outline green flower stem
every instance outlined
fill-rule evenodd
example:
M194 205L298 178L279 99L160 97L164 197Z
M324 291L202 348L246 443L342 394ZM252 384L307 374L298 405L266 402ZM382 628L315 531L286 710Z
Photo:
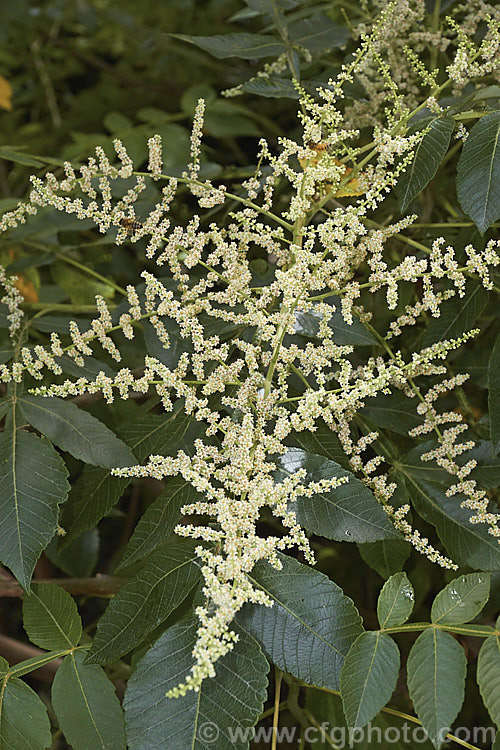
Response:
M474 222L448 222L426 223L422 223L416 222L412 224L406 229L419 228L457 228L472 227L476 226ZM500 227L500 225L498 222L492 224L490 228L496 228Z
M289 367L292 372L299 378L309 391L313 387L310 385L305 377L299 369L292 363L290 363Z
M81 263L69 257L62 253L56 253L57 258L62 261L77 268L82 272L92 276L99 281L104 284L111 287L124 296L127 296L127 291L117 284L112 280L110 280Z
M343 294L347 291L347 287L345 287L340 289L332 290L328 292L308 298L308 301L321 301L332 296L339 296ZM366 282L359 285L359 289L367 289L377 285L382 286L379 280L375 282ZM476 278L468 266L464 266L457 269L457 272L464 273L474 278ZM415 278L433 277L434 276L432 272L422 272L424 273L415 274ZM394 280L397 281L404 281L404 277L399 277ZM420 249L425 249L428 254L429 250L422 245ZM500 292L495 286L493 290Z
M22 305L23 309L37 311L47 314L51 312L58 312L76 314L95 313L97 309L96 305L78 305L59 303L36 303L24 302ZM107 304L111 311L116 306Z
M293 225L283 219L279 216L267 210L263 210L261 206L249 200L228 191L223 191L226 197L255 210L284 227L286 229L291 232L293 231ZM161 179L168 180L175 179L178 183L188 185L195 185L206 188L205 183L200 180L194 180L188 177L176 177L166 174L160 175ZM147 172L133 172L134 175L138 176L142 176L147 178L151 178L151 173Z
M78 268L81 272L92 276L102 283L114 289L124 296L127 296L127 291L117 284L112 280L105 277L81 263L60 252L55 252L56 257L63 262ZM28 240L26 240L25 244L36 249L46 252L52 252L48 246Z

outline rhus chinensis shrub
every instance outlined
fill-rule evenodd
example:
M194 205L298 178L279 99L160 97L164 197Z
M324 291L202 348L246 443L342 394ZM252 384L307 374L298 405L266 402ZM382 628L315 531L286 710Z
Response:
M100 291L92 320L75 316L67 325L49 314L64 305L28 305L11 269L2 271L5 343L2 353L1 508L0 557L24 589L24 626L32 642L49 652L14 667L2 664L3 700L0 736L6 748L50 746L50 728L44 704L20 677L48 661L64 657L53 684L52 702L61 730L74 748L248 748L258 719L278 731L281 691L302 747L314 747L308 728L323 732L321 747L338 746L322 724L359 730L382 719L399 677L400 653L393 635L415 631L407 662L407 685L417 718L436 749L446 739L463 703L467 659L457 635L482 637L476 677L492 721L499 724L499 622L473 623L489 599L490 575L500 567L500 537L497 495L500 435L500 340L498 336L500 176L498 86L499 19L481 3L439 22L439 6L427 31L417 28L424 6L395 2L382 9L377 21L351 29L359 47L323 86L298 83L297 66L311 62L311 50L297 41L247 82L225 93L236 96L258 87L283 86L299 102L296 135L258 144L257 163L241 183L211 176L203 151L204 99L196 103L187 170L173 175L163 164L170 144L152 135L146 171L134 163L123 143L115 138L113 155L99 146L88 160L33 177L30 196L0 219L6 242L38 215L64 212L120 243L130 243L145 263L141 278L126 287L83 267L121 302ZM30 584L34 567L45 548L60 567L125 494L147 486L150 498L115 566L115 574L74 593L113 595L97 622L85 628L64 582ZM377 619L364 626L354 603L335 581L345 545L357 545L360 555L350 567L351 579L361 580L371 568L387 579L378 599ZM416 596L403 567L411 554L418 570L447 572L427 622L407 623ZM270 661L274 666L275 711L263 712ZM103 423L91 413L100 398L120 411ZM275 23L280 34L297 2L277 4ZM23 700L34 720L16 729L15 698ZM107 674L128 681L122 711ZM193 37L187 41L220 53L221 38ZM438 51L450 54L446 70L434 68ZM68 248L64 258L81 269L80 257ZM431 44L430 69L419 54ZM453 208L455 176L461 215ZM406 656L411 641L397 637ZM325 704L313 702L322 690Z

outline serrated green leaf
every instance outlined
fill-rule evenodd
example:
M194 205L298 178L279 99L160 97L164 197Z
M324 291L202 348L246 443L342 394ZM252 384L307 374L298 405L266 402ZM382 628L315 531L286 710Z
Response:
M322 420L318 420L317 428L314 432L304 431L296 433L292 432L284 441L285 445L292 447L299 447L307 452L323 456L334 461L345 469L350 470L349 460L336 433Z
M389 700L395 688L399 672L400 662L399 650L393 639L386 635L377 631L363 632L351 647L344 662L340 677L340 690L346 719L350 728L362 728L373 719Z
M381 628L388 628L400 625L406 622L413 609L415 597L413 588L405 572L400 572L390 577L384 585L379 595L377 606L377 616Z
M363 630L359 615L351 600L343 594L341 589L324 575L284 555L278 555L284 567L279 571L264 562L259 562L249 577L255 585L265 591L273 602L272 608L250 604L246 604L236 620L257 639L271 659L278 667L309 684L338 689L340 672L345 656L353 642Z
M60 261L55 263L51 264L50 269L51 274L55 283L64 290L73 304L78 305L90 305L95 304L95 299L96 295L100 295L106 299L112 299L115 293L115 289L112 285L94 278Z
M453 482L453 478L443 470L429 462L425 463L420 461L420 455L428 445L424 445L413 450L398 463L398 474L404 476L415 509L424 519L436 527L440 540L445 546L448 553L456 563L483 571L496 570L500 565L500 547L484 524L471 524L469 520L474 511L461 507L463 496L459 495L450 497L446 497L446 489Z
M131 466L137 463L136 458L129 448L105 425L93 416L71 403L55 397L49 398L38 396L23 395L18 400L22 414L28 422L60 448L88 464L109 468Z
M432 628L422 632L415 642L409 654L407 665L409 692L417 714L435 747L439 750L447 734L463 703L466 671L466 658L462 647L450 634Z
M0 682L0 748L7 750L45 750L52 745L50 723L46 707L38 695L20 679L11 678L4 681L3 686Z
M479 652L477 668L477 682L485 705L492 719L499 728L500 726L500 636L496 634L485 639ZM500 624L500 620L497 624L497 629Z
M236 57L244 59L259 59L271 56L277 56L283 53L286 48L283 42L274 36L245 33L232 33L234 34L207 36L195 36L180 34L170 34L170 36L195 45L208 52L215 57L221 59L232 57Z
M12 401L10 398L4 397L0 400L0 420L4 418L7 414L8 412L12 410Z
M246 0L247 5L252 11L260 13L267 13L273 17L275 17L278 11L283 10L289 10L300 5L302 0Z
M316 13L306 18L296 21L289 26L289 38L292 43L298 44L312 52L315 52L340 46L345 44L350 35L346 27L336 25L327 15L320 13Z
M358 544L358 546L362 559L371 567L383 578L388 578L401 570L404 564L410 555L411 547L409 543L405 541L395 540L381 540L377 542Z
M274 475L278 482L302 469L306 469L306 475L303 481L305 485L334 477L348 477L348 482L336 488L315 494L311 497L304 498L300 497L290 505L290 509L296 513L299 524L309 531L337 541L362 542L375 541L379 539L401 539L400 535L389 520L387 515L370 490L352 474L334 462L317 455L308 453L298 448L291 448L275 461L278 468Z
M83 578L91 576L95 568L98 561L100 542L99 532L96 527L83 533L76 539L63 549L59 548L58 541L59 537L54 537L44 552L45 556L58 568L70 577L79 578Z
M21 429L4 431L0 437L0 516L2 520L0 527L0 560L8 566L24 588L28 589L36 561L53 536L58 522L58 506L67 499L69 488L66 467L61 457L49 442Z
M43 161L42 161L37 157L18 151L19 146L2 146L0 149L0 159L2 159L27 166L34 167L38 169L45 166Z
M488 600L490 588L490 575L486 573L473 573L457 578L450 582L438 593L433 602L431 610L431 623L459 625L470 621L478 615Z
M475 280L468 280L465 297L461 299L455 297L444 302L441 307L441 313L439 318L432 318L425 332L422 344L423 347L427 347L439 341L457 338L473 328L476 321L486 307L489 297L488 291Z
M87 465L71 488L68 503L64 508L61 518L61 524L67 532L60 542L60 548L65 551L73 541L83 532L94 528L98 523L116 504L132 479L112 476L109 470Z
M463 458L456 459L462 463L474 459L477 463L477 465L470 474L470 478L476 480L482 489L496 489L500 484L500 457L491 442L486 440L482 441L477 441L475 447L463 454Z
M11 360L14 356L14 352L12 346L8 345L0 346L0 364L4 364Z
M500 445L500 334L497 338L489 359L488 368L488 403L491 441L495 449Z
M82 623L74 600L69 593L56 584L37 584L32 587L31 593L24 595L23 604L23 626L32 642L44 649L51 650L65 649L77 646L82 634Z
M416 399L412 399L398 391L387 395L380 394L375 397L366 399L364 408L359 411L360 415L365 415L373 422L376 427L388 428L400 434L407 435L410 430L420 424L422 420L416 412L416 408L417 404Z
M123 558L116 571L121 571L154 552L161 544L167 540L172 533L181 516L180 507L201 500L201 495L181 477L173 477L168 479L164 490L147 509L137 524L125 551Z
M328 324L334 333L333 340L336 345L367 346L379 346L378 342L357 318L353 318L352 324L348 324L343 317L340 308L340 301L335 304L336 309L332 310L330 319ZM318 336L320 322L323 317L314 307L306 312L298 311L295 314L295 322L294 327L295 333L305 336L309 338L314 338ZM331 298L337 301L338 298Z
M175 608L181 604L199 580L201 574L197 556L194 551L195 544L185 542L155 553L146 564L116 595L110 602L98 625L93 644L86 663L108 663L128 652L146 638L152 630L166 620Z
M436 117L432 116L418 121L417 125L410 130L411 134L429 128L415 148L413 160L399 178L396 189L400 211L404 212L414 198L425 188L435 175L439 166L447 151L455 124L454 120L450 117Z
M62 731L74 750L126 750L123 714L113 686L100 666L84 664L85 654L78 651L66 657L56 673L52 688L52 703Z
M289 98L299 100L300 94L291 81L274 76L267 77L258 77L246 82L241 86L244 92L268 98Z
M481 118L471 130L464 144L457 168L457 193L459 202L464 212L474 221L480 232L484 233L488 227L500 217L500 192L498 188L500 181L500 111L495 111Z
M215 677L205 680L198 694L190 690L185 696L174 699L165 698L166 692L185 680L193 664L192 652L199 623L195 617L188 617L167 630L139 662L135 671L128 683L124 705L129 750L143 750L147 747L200 750L248 750L248 739L231 735L234 728L253 727L261 713L266 696L268 663L255 640L237 627L239 639L234 648L217 662Z
M63 510L62 525L68 532L61 544L61 548L66 548L70 542L82 533L96 526L99 522L119 500L131 479L112 476L109 471L86 465L82 473L72 488L68 504ZM182 448L188 453L192 452L194 438L199 436L202 428L177 408L170 414L161 416L153 415L130 419L119 428L119 435L131 449L140 463L152 454L168 455Z

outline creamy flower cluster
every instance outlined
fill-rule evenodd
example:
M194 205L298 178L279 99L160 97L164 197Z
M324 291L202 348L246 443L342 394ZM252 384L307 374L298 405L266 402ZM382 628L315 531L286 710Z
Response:
M500 540L500 514L490 511L488 499L484 490L478 489L476 480L469 477L477 465L476 459L470 459L463 463L459 463L455 459L475 447L475 441L470 439L460 443L459 438L469 428L458 411L438 412L433 404L437 398L466 382L469 376L465 373L443 380L431 388L422 396L416 411L425 418L422 424L412 430L410 435L417 436L433 432L437 436L439 443L437 447L422 454L421 460L425 462L433 460L441 467L458 480L448 488L445 494L449 497L459 494L464 494L466 499L461 502L461 507L475 511L468 521L472 524L486 524L490 534ZM440 426L452 423L442 431Z
M283 138L277 155L262 141L256 173L235 194L200 178L204 102L196 107L189 168L179 179L162 174L162 144L159 135L149 139L149 172L156 185L165 182L153 211L132 227L132 241L147 238L146 257L155 260L163 278L144 270L142 288L127 287L125 308L115 317L102 297L96 297L97 314L87 331L72 321L66 341L53 332L49 346L24 346L13 366L0 365L0 379L20 381L25 372L42 381L47 370L60 377L58 358L65 354L81 365L98 345L120 362L120 337L133 338L138 325L150 325L162 347L173 356L170 366L152 356L145 357L143 370L136 374L124 367L113 376L101 372L92 380L83 378L39 386L36 393L66 397L101 391L108 402L136 393L158 395L167 413L180 401L185 412L200 424L202 437L195 441L192 455L151 456L145 465L115 470L115 475L161 478L180 475L197 490L202 498L181 510L194 521L177 526L176 534L198 540L206 603L197 610L200 622L192 672L171 696L198 689L204 679L213 675L216 662L237 640L230 623L246 601L270 606L268 597L250 583L249 572L262 559L279 568L278 551L294 547L314 562L306 531L297 523L296 500L335 490L346 478L307 482L303 469L278 482L275 473L278 457L287 452L287 438L304 431L315 432L321 419L337 434L354 472L358 473L404 537L421 552L444 567L456 567L405 521L408 508L392 506L396 486L382 470L383 459L376 451L377 432L357 437L352 423L368 398L400 390L419 399L425 422L414 434L437 433L441 445L423 458L434 459L459 479L450 492L462 492L475 515L471 520L495 528L496 520L486 509L484 494L469 479L473 464L454 461L471 446L455 442L463 428L452 412L439 414L432 404L441 392L464 382L458 377L432 386L423 397L413 381L447 374L442 361L475 332L406 354L387 343L426 312L438 317L443 301L452 294L463 295L466 276L474 275L487 289L491 288L489 269L500 264L497 241L489 242L484 250L466 247L467 263L459 265L454 249L438 238L424 257L409 252L396 259L389 246L415 219L409 216L391 226L374 228L369 214L380 205L412 157L422 133L405 137L408 115L395 90L386 126L376 126L368 156L350 144L357 136L335 104L344 83L351 80L357 63L370 50L377 56L377 35L365 38L361 53L317 99L303 95L301 117L303 144ZM34 180L29 201L1 218L0 231L17 225L45 205L92 221L102 233L116 227L118 243L127 236L126 221L135 222L134 204L146 185L146 177L137 174L123 144L115 140L116 165L99 147L77 175L69 163L61 180L50 174ZM385 338L370 325L370 313L363 308L371 295L383 290L389 312L397 308L400 284L422 282L422 296L391 321ZM179 185L185 185L203 209L232 201L228 224L222 226L196 215L182 225L174 225L169 215ZM267 254L274 272L268 283L259 286L248 257L257 247ZM265 510L281 524L281 534L261 536L257 524ZM120 200L113 200L112 181L134 177L135 183ZM357 193L343 203L329 199L356 179ZM373 346L355 347L358 322ZM353 331L352 344L345 344L345 331ZM284 183L291 198L283 207ZM443 423L454 423L440 435ZM182 353L174 358L177 343ZM444 278L452 288L443 289Z

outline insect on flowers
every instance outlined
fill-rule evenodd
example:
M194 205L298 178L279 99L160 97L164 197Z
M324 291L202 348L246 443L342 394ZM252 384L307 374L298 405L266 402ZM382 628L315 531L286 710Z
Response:
M323 160L327 160L332 166L339 167L343 167L344 171L342 179L353 170L337 158L330 154L330 144L323 142L315 143L310 141L306 144L309 150L315 152L315 155L307 158L299 158L300 165L303 169L308 165L315 165ZM360 177L364 176L360 174L355 177L338 189L332 197L349 197L361 195L367 191L361 186ZM323 195L332 191L332 183L326 181L322 181L318 186L318 192Z
M128 218L123 218L118 222L122 228L126 230L127 234L131 235L139 230L143 227L142 223L134 219Z

